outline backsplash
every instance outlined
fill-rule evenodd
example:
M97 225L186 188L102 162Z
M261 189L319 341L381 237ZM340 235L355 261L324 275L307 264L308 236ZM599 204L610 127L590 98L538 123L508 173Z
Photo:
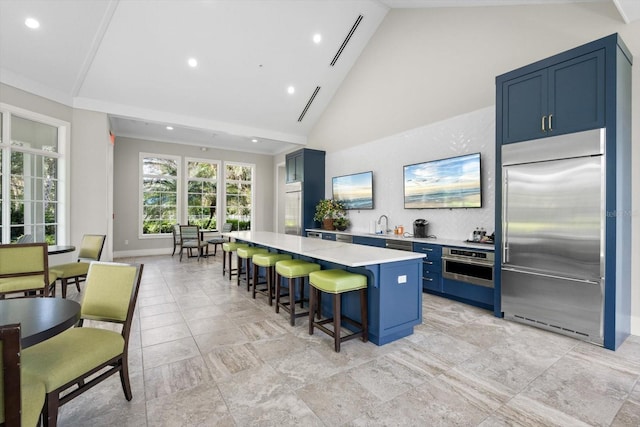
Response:
M402 224L406 232L413 232L413 221L418 218L429 220L429 234L444 239L465 240L476 227L483 227L489 234L494 231L495 155L495 107L493 106L425 126L326 155L326 196L331 197L331 177L373 170L374 188L374 210L349 210L349 217L352 222L350 230L358 232L368 232L371 220L376 220L383 214L388 216L390 229ZM403 166L416 163L467 154L481 152L482 208L464 209L404 209L403 194Z

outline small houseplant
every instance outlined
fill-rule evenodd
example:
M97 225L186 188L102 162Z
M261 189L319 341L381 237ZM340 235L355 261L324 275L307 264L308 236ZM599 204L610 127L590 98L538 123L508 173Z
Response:
M338 216L340 217L334 219L333 224L335 228L339 231L345 231L350 224L350 220L345 216Z
M341 202L331 199L323 199L318 202L314 216L314 220L322 223L324 229L330 230L334 229L333 221L337 218L342 217L346 215L346 211Z

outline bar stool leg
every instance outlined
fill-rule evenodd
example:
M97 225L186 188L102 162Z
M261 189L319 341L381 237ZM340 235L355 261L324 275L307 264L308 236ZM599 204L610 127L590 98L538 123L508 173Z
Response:
M240 285L241 275L243 267L243 258L237 256L237 272L236 276L237 280L237 286L239 287Z
M336 352L340 352L340 340L341 318L341 294L333 294L333 315L334 337L334 347Z
M294 278L289 278L288 280L289 294L289 304L290 318L290 322L291 326L295 326L295 285L296 279Z
M318 292L315 288L311 287L310 286L309 305L310 303L309 310L309 335L313 335L314 331L314 318L316 310L316 300L317 292Z
M248 258L244 261L246 262L245 275L246 282L247 286L247 292L251 291L250 290L251 280L251 267L252 263L251 263L249 258Z

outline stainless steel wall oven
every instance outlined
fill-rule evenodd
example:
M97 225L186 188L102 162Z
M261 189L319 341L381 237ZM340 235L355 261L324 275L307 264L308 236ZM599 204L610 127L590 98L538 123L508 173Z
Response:
M442 258L442 273L443 277L468 283L493 288L494 286L494 254L490 252L444 247Z

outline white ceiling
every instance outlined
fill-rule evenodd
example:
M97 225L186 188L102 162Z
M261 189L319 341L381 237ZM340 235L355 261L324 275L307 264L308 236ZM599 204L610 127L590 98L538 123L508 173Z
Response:
M115 135L269 154L283 152L305 143L308 134L390 8L405 7L483 6L530 3L559 3L577 0L403 0L169 0L163 1L141 0L0 0L0 82L79 108L108 113ZM626 23L640 18L640 0L587 0L598 2L614 1ZM363 18L334 66L329 65L360 14ZM41 27L31 31L23 23L28 16L38 19ZM297 121L317 86L321 88L302 120ZM189 57L196 57L199 65L193 69L186 64ZM322 34L322 41L316 45L311 39L316 32ZM286 93L289 86L295 86L295 94Z

